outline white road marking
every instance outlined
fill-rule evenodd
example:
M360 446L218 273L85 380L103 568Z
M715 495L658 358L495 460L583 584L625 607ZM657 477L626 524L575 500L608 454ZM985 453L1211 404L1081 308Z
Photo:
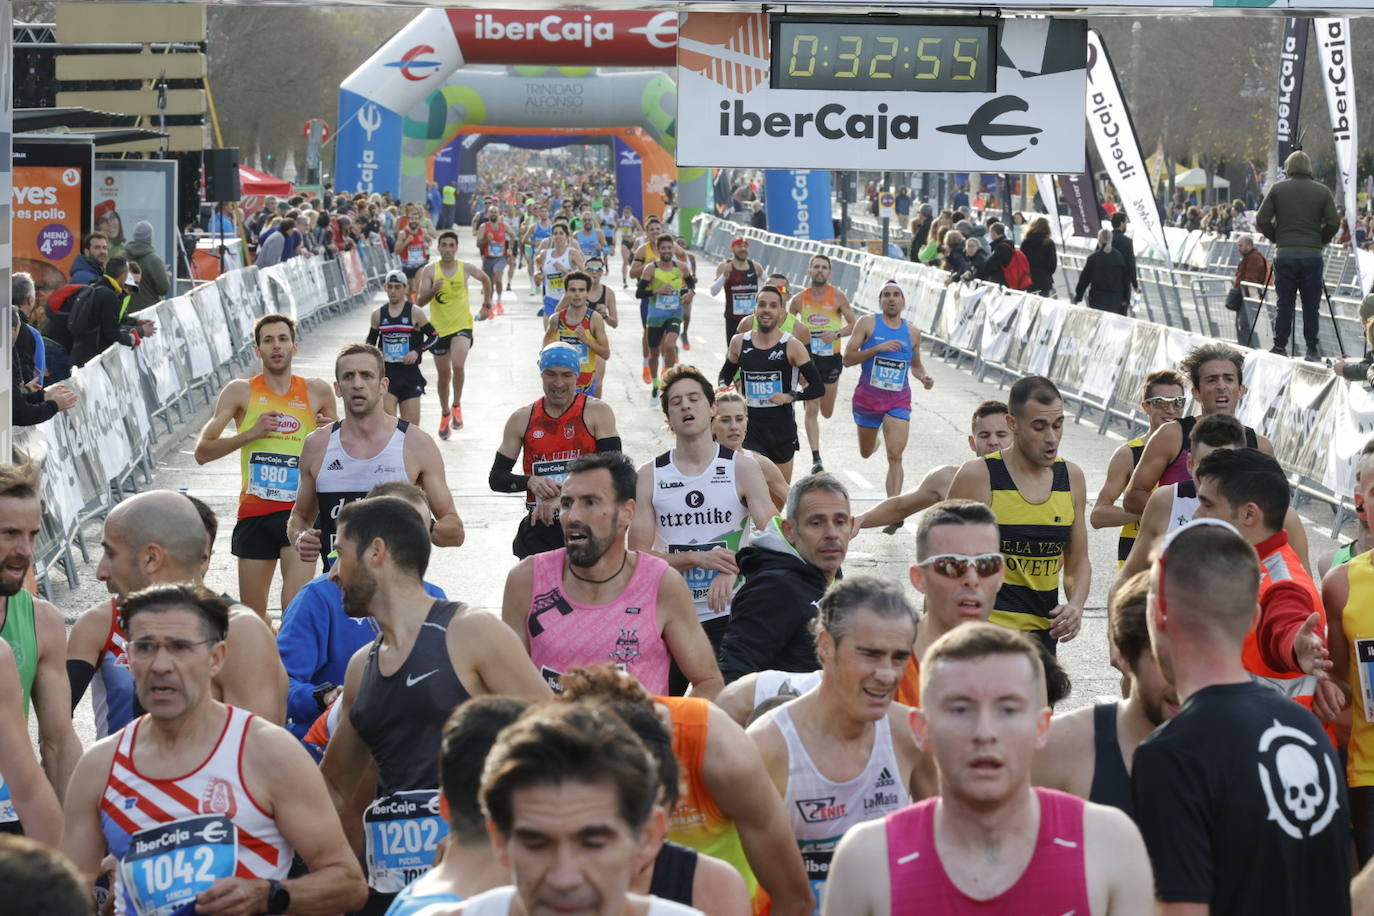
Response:
M851 469L846 468L844 472L856 485L864 489L872 489L873 485L864 477Z

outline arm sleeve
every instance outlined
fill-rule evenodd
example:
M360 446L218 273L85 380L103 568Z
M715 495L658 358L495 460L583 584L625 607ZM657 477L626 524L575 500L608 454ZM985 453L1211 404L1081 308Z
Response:
M806 382L805 390L798 391L794 390L795 400L802 401L823 397L825 387L814 360L809 360L797 368Z
M95 667L88 662L80 659L67 659L66 665L71 695L72 711L76 709L95 674Z
M438 336L437 331L431 323L428 323L419 329L419 333L423 336L420 345L416 349L421 352L425 352L431 349L438 341Z
M1354 382L1363 382L1367 377L1370 368L1374 361L1367 355L1366 359L1359 362L1346 363L1342 374L1345 379Z
M1293 655L1293 645L1297 634L1309 616L1315 610L1305 590L1295 581L1274 582L1265 592L1261 600L1261 615L1255 631L1257 645L1263 662L1274 670L1282 672L1297 672Z
M751 582L747 582L736 595L732 604L730 620L719 651L720 668L726 683L730 683L747 674L767 669L773 657L772 647L787 645L790 619L788 615L777 613L779 605L764 594L764 584L750 588Z
M379 328L370 327L365 341L368 345L377 346L380 336Z
M733 385L740 369L739 364L730 360L727 353L727 357L720 371L718 378L719 387L725 387Z
M322 612L328 613L328 607L323 608L315 589L307 588L300 591L283 614L283 621L278 637L278 652L289 679L288 692L288 718L299 725L309 726L321 712L313 695L314 686L313 679L323 660L326 648L324 644L325 636L319 631L318 622Z
M596 451L600 453L619 452L623 451L623 447L621 437L617 436L611 436L596 439Z
M498 451L495 456L489 476L489 486L492 491L503 493L517 493L528 489L529 476L513 474L515 459L504 455Z
M1137 822L1153 866L1157 899L1163 902L1210 902L1213 880L1213 855L1210 839L1210 819L1206 812L1205 778L1171 749L1146 742L1137 749L1132 766L1132 789Z
M726 275L718 275L710 288L710 293L712 296L719 295L724 286L726 279Z

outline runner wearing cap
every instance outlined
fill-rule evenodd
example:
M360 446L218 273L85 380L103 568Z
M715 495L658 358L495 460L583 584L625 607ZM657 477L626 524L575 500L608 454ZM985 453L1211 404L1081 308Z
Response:
M388 301L372 313L371 324L366 341L369 345L380 346L384 357L387 386L385 400L387 412L416 425L420 422L420 399L424 393L425 379L420 368L423 353L433 347L438 336L425 311L408 298L404 273L392 269L386 276L384 288Z
M885 494L891 498L900 492L904 478L902 459L908 439L911 409L911 387L909 377L917 379L927 391L933 387L934 381L926 372L920 357L921 333L901 316L906 306L903 289L894 281L887 281L878 294L880 314L868 314L859 319L845 349L843 360L845 366L862 365L861 376L852 397L852 413L857 426L860 456L866 459L876 451L880 429L885 442L888 467L885 482Z
M458 239L456 232L444 230L438 237L440 260L426 266L420 274L417 304L423 307L433 301L430 315L439 338L431 348L438 375L437 384L441 410L439 437L448 440L451 428L462 429L461 399L465 378L465 362L474 342L473 322L467 285L469 279L479 281L482 291L480 318L485 319L491 315L492 281L482 269L457 259ZM452 394L452 407L450 412L450 390Z
M604 319L601 314L591 309L588 297L592 281L591 276L581 271L572 271L564 279L564 295L545 332L544 345L560 341L578 350L581 355L577 385L577 392L595 396L599 391L597 383L604 371L604 365L610 356L610 347Z
M749 240L742 236L734 238L731 244L731 259L719 264L711 290L712 295L719 295L723 288L725 295L724 317L727 346L737 331L740 319L753 314L757 294L764 282L764 270L758 262L749 258Z
M577 390L577 379L582 367L582 353L564 342L546 344L540 352L538 363L544 395L532 404L518 409L509 416L489 476L489 488L500 493L526 492L526 515L520 524L512 546L515 556L522 558L564 545L558 518L558 499L568 463L580 455L600 451L621 451L621 442L610 405ZM513 474L515 460L523 455L523 474Z

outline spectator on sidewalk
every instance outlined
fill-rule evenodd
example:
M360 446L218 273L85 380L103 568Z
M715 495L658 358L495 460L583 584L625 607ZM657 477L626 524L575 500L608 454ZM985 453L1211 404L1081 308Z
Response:
M990 239L990 250L978 271L977 278L1001 285L1006 286L1005 271L1010 264L1016 249L1011 240L1006 237L1006 229L1003 223L995 222L988 227Z
M95 293L87 306L74 306L68 321L73 340L71 360L73 366L80 367L96 357L109 346L117 342L130 347L137 347L143 338L156 333L152 320L134 318L129 315L128 302L138 283L138 275L123 257L112 257L105 265L106 273L97 281L91 284Z
M141 220L135 223L132 240L125 246L125 254L128 260L137 263L140 276L139 284L130 297L129 311L136 312L160 302L168 296L171 285L164 262L154 250L152 245L153 227L149 221Z
M1365 296L1359 307L1359 317L1364 329L1365 339L1365 357L1359 361L1348 361L1343 358L1336 359L1332 366L1333 373L1352 382L1374 385L1374 294Z
M109 255L109 240L102 232L91 232L83 240L81 252L73 262L69 282L83 285L97 280L103 273L103 266Z
M1029 264L1032 281L1029 292L1048 297L1054 297L1054 276L1057 270L1057 250L1051 234L1051 229L1048 218L1044 216L1038 216L1030 222L1020 247Z
M930 237L933 219L933 210L930 204L924 203L918 207L916 217L912 220L910 230L913 238L911 243L909 256L911 261L919 261L921 252L926 246Z
M1133 240L1126 234L1129 226L1129 221L1125 212L1119 210L1111 215L1112 235L1112 247L1122 255L1124 275L1123 298L1120 313L1125 314L1129 311L1130 291L1133 290L1138 294L1140 290Z
M1262 289L1266 289L1270 282L1270 270L1268 261L1255 246L1253 237L1248 234L1240 234L1236 240L1236 247L1240 256L1233 282L1233 289L1240 289L1243 295L1250 298L1259 298Z
M1305 152L1298 150L1289 155L1284 165L1287 177L1272 186L1261 203L1256 219L1258 230L1276 244L1273 272L1277 303L1272 353L1286 356L1289 338L1292 331L1297 296L1302 298L1303 330L1309 361L1319 361L1319 302L1323 288L1323 247L1335 237L1340 227L1335 201L1329 189L1315 180L1311 160Z
M30 426L45 422L61 410L68 410L76 404L76 394L64 386L56 385L46 389L42 388L42 371L37 363L44 350L41 336L23 320L23 315L33 310L36 299L34 284L29 274L17 271L12 277L12 303L14 311L11 393L11 418L13 426Z
M1099 231L1096 249L1086 260L1080 275L1072 302L1076 304L1081 302L1087 290L1088 305L1092 308L1123 315L1127 314L1127 303L1126 265L1122 253L1113 245L1113 231L1105 228Z

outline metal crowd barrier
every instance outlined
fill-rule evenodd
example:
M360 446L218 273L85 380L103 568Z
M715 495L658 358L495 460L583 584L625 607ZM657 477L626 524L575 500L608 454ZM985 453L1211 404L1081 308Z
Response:
M1144 378L1153 370L1177 365L1191 346L1232 338L1232 334L1217 334L1206 309L1175 312L1179 305L1162 302L1154 315L1191 319L1187 328L1118 315L981 282L947 284L948 273L935 267L840 249L838 254L827 250L837 265L832 281L846 292L857 311L873 311L882 283L895 279L906 290L906 317L956 366L967 364L980 380L992 377L1002 386L1023 375L1040 374L1055 380L1075 414L1075 422L1093 421L1102 432L1115 423L1133 435L1148 427L1139 405ZM1357 455L1374 431L1374 389L1337 378L1327 366L1279 357L1259 349L1240 348L1246 357L1244 379L1248 392L1236 416L1271 440L1299 501L1318 500L1333 508L1333 537L1353 515L1352 493ZM816 244L740 227L705 214L696 218L694 242L713 257L729 258L728 241L739 233L751 238L751 256L766 266L803 263Z
M160 421L167 436L179 431L199 396L207 405L225 381L250 364L253 344L252 329L256 318L274 311L292 316L303 331L329 316L359 305L398 261L379 243L370 243L333 261L299 257L264 269L251 266L225 273L214 281L199 284L186 295L162 301L139 314L154 320L159 330L136 349L113 345L62 383L78 394L76 406L39 425L14 430L14 452L42 467L41 490L43 518L33 565L41 589L48 595L49 575L60 566L71 588L79 581L72 546L91 562L82 529L86 522L101 516L126 495L137 491L139 478L150 485L154 472Z

